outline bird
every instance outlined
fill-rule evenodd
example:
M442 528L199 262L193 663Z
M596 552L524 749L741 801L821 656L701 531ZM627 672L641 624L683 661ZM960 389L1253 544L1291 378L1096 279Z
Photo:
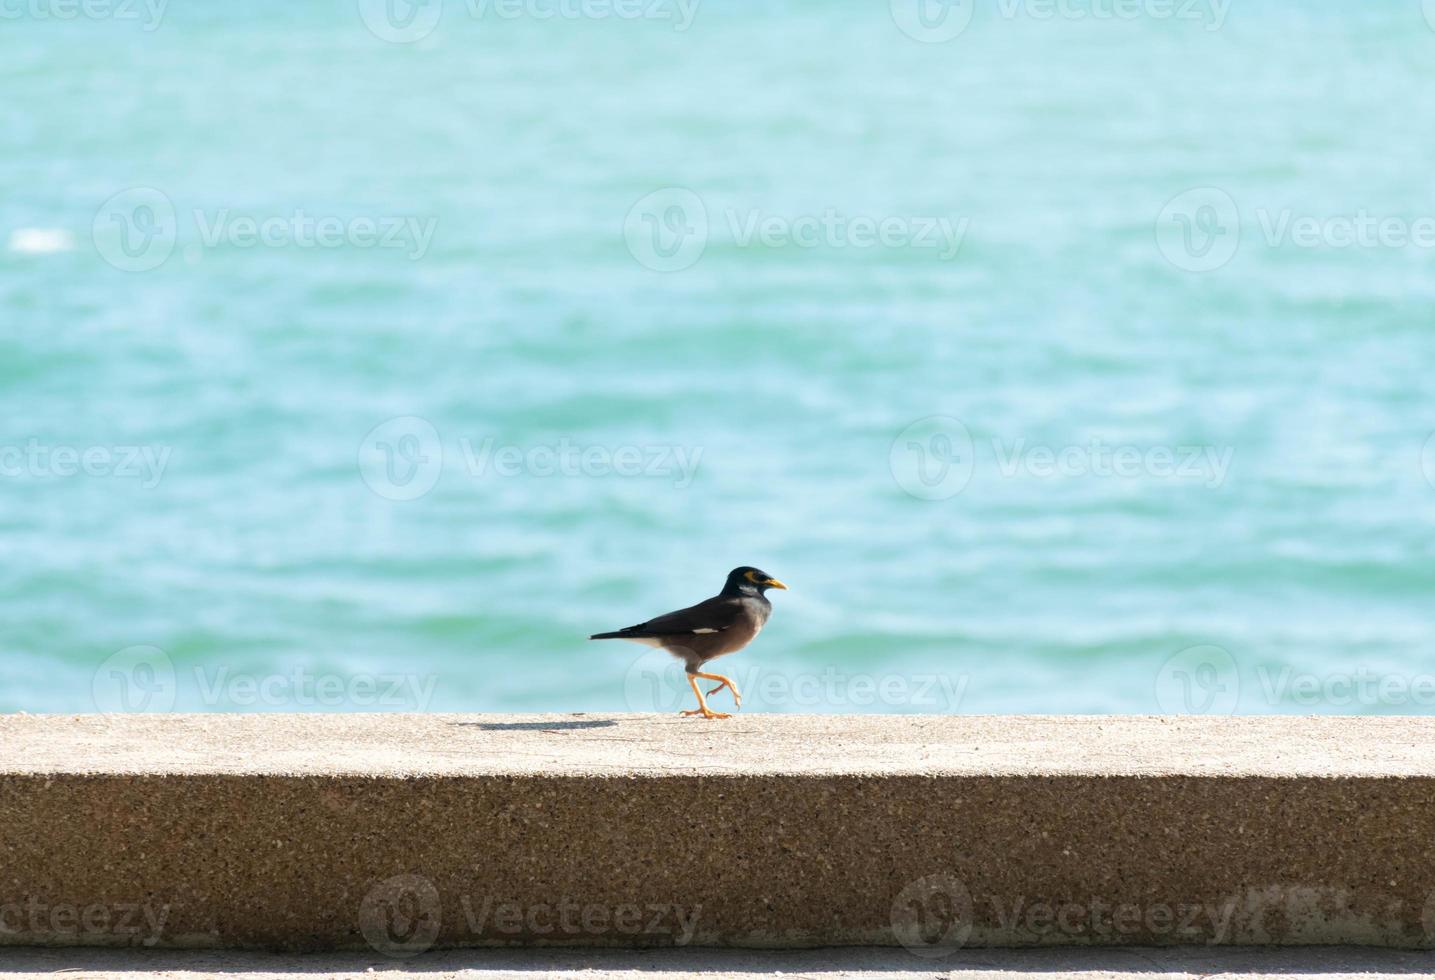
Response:
M771 614L772 606L765 594L768 589L788 589L787 585L755 567L740 566L729 573L722 589L717 595L689 607L664 614L639 624L615 631L592 634L590 640L625 639L664 649L684 662L688 681L698 702L698 709L681 711L683 717L701 716L705 719L725 719L732 715L711 710L697 683L698 678L719 682L707 693L710 698L725 687L730 690L736 707L741 707L741 693L731 678L720 674L703 672L699 669L710 660L742 650L757 636Z

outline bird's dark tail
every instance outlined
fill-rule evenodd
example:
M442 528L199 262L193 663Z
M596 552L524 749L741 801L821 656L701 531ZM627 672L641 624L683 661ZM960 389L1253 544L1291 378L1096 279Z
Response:
M589 637L590 640L617 638L627 639L644 638L650 638L656 635L646 628L646 624L635 625L621 630L594 634Z

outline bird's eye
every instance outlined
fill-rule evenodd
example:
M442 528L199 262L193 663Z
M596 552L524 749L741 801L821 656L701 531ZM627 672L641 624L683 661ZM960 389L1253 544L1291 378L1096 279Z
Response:
M755 584L760 584L756 571L750 570L745 573L745 577L751 582Z

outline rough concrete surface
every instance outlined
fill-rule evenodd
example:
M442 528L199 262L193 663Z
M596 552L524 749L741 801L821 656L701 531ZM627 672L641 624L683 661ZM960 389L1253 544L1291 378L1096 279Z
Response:
M470 946L900 946L938 966L945 955L983 946L1277 944L1435 946L1435 718L1156 718L740 716L724 723L662 716L138 715L0 717L0 944L377 950L401 959L434 948Z
M665 980L690 977L757 980L783 975L819 980L926 980L938 976L955 980L1194 980L1215 977L1242 980L1316 980L1351 977L1366 980L1396 980L1435 975L1435 953L1329 947L1285 948L963 950L935 963L898 950L832 949L793 951L702 950L435 951L400 964L376 954L281 955L226 952L35 950L0 951L0 975L17 978L62 976L75 979L110 977L138 980L142 977L187 978L222 977L232 980L438 980L546 980L566 977L587 980Z
M397 714L272 714L0 716L0 773L37 773L454 776L489 774L585 776L766 774L849 775L1090 775L1435 776L1435 717L938 716L738 714L725 722L647 714L491 715Z

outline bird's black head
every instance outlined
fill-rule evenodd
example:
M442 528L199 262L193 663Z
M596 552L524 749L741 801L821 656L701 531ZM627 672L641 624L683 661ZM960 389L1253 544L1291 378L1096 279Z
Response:
M786 585L759 569L749 566L734 568L728 575L722 594L727 595L762 595L768 588L787 589Z

